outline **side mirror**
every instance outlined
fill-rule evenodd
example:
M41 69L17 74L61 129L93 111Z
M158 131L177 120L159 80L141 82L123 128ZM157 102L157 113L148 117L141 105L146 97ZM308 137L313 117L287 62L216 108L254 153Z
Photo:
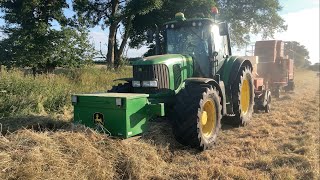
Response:
M219 30L220 36L222 36L229 35L228 24L224 22L222 23L220 23L219 26Z
M152 43L154 39L154 32L151 30L147 30L147 43Z

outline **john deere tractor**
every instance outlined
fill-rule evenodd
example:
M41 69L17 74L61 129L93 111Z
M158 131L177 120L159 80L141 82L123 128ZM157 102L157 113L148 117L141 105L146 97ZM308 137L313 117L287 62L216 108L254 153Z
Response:
M146 131L150 120L159 116L168 118L172 123L173 134L178 142L185 145L202 149L209 149L215 145L221 126L221 120L224 116L229 121L239 126L244 125L250 121L253 112L254 90L252 72L252 65L249 60L243 59L232 55L227 23L218 23L214 19L204 18L186 19L182 13L177 13L174 21L166 23L160 30L163 42L156 45L164 51L158 55L142 58L133 62L133 77L124 79L127 83L117 85L106 93L86 94L76 94L72 96L72 102L74 106L74 121L93 128L98 127L112 136L127 138L138 135Z

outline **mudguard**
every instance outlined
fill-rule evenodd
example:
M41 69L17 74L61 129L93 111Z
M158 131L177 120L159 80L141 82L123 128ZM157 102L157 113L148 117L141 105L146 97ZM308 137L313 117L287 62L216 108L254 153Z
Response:
M221 75L221 78L225 84L226 87L230 86L235 80L242 66L249 66L251 69L251 71L253 67L250 61L236 56L232 56L225 60L225 62L222 67L221 70L223 71L218 73Z
M216 88L221 96L222 110L222 115L226 115L227 113L226 105L226 101L225 86L223 81L219 81L219 84L216 80L209 78L189 78L185 80L185 83L186 85L190 83L199 84L209 84Z
M230 56L225 62L220 70L221 70L221 72L217 72L221 75L221 78L225 85L226 91L227 102L230 102L231 98L232 100L231 85L233 84L237 77L240 72L240 68L244 66L249 66L251 69L252 71L252 65L250 61L237 56Z
M226 102L232 102L232 96L231 87L240 72L241 67L245 66L249 66L251 69L251 71L253 67L250 61L236 56L231 56L226 59L225 62L222 67L220 72L217 72L220 74L221 78L225 85ZM233 110L232 103L228 103L227 112L229 114L233 114Z

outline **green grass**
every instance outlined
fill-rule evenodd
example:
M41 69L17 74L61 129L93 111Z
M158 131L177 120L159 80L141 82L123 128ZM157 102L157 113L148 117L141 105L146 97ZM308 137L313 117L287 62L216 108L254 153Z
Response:
M101 92L105 91L111 88L111 86L118 83L113 81L114 79L126 77L132 77L131 68L125 67L117 71L109 70L102 68L98 68L94 66L90 66L79 69L74 69L68 70L62 69L56 70L54 74L48 74L38 75L35 77L25 72L18 70L2 71L0 75L0 117L19 116L24 115L49 113L60 113L67 109L68 110L72 110L70 99L71 94L78 93Z

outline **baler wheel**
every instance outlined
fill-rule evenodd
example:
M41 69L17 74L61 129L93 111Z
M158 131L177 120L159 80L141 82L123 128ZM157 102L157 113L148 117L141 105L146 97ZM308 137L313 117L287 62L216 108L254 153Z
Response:
M271 104L271 95L269 94L268 96L267 103L265 107L265 113L269 113L270 112Z
M274 94L277 99L281 98L280 97L280 88L276 88L274 91Z
M240 72L237 77L234 84L232 86L233 108L235 115L230 121L232 121L232 124L237 125L245 125L251 120L253 111L254 99L254 92L253 77L251 71L249 67L241 67Z
M195 84L193 85L188 85L185 89L181 90L177 96L172 119L173 123L173 132L177 141L184 145L190 146L204 150L212 148L216 144L217 136L221 127L222 110L221 101L219 96L219 92L214 88L209 85L205 84Z
M129 93L133 92L133 88L131 84L132 83L123 83L125 84L120 83L116 86L112 86L112 88L106 92L122 93Z
M289 80L288 84L285 89L287 91L294 91L295 87L294 81L293 80Z

